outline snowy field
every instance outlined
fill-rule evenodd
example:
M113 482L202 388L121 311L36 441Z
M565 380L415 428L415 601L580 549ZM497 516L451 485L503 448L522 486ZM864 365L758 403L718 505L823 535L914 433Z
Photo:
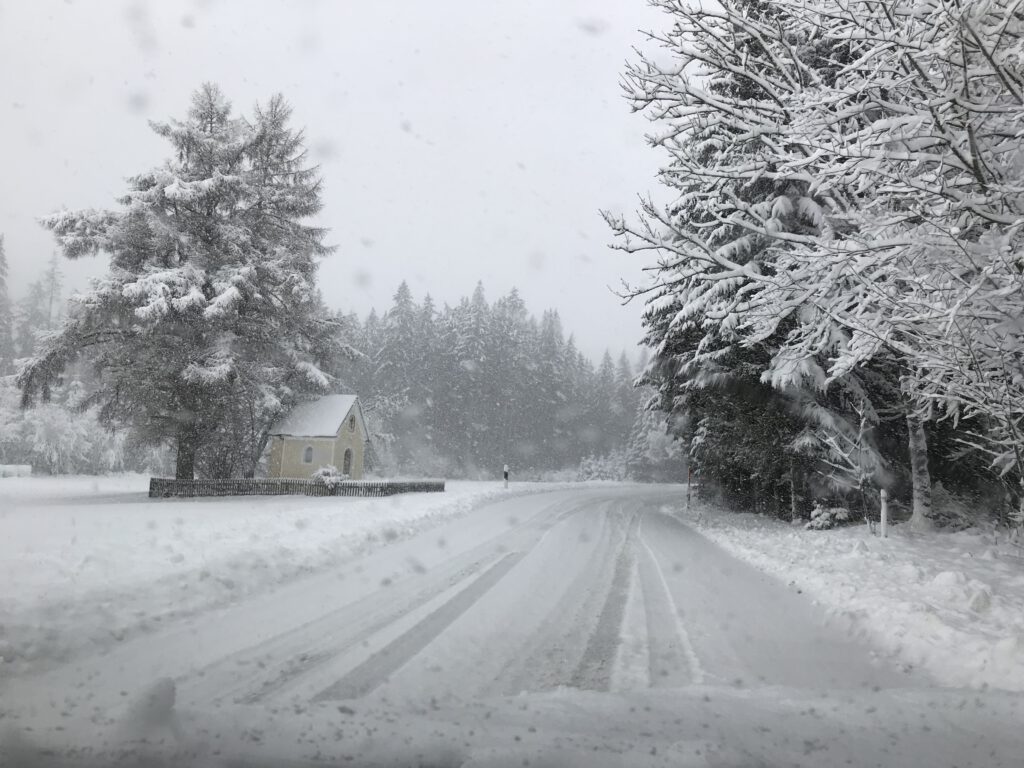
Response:
M491 499L551 489L558 485L520 483L505 491L498 482L449 482L445 493L399 495L380 499L312 498L297 496L190 499L148 499L148 476L0 478L0 653L7 671L59 661L77 648L120 640L168 620L241 598L300 575L331 566L467 512Z
M871 535L863 525L817 532L751 514L732 514L697 501L685 519L732 554L804 591L829 611L830 619L913 667L923 668L941 685L1024 692L1024 553L1001 536L977 531L919 534L895 525L886 539Z

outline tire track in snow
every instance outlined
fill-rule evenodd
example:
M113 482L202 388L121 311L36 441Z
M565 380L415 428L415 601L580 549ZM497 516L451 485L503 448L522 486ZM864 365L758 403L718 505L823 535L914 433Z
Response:
M620 642L614 665L611 681L611 690L617 692L626 692L644 690L650 687L650 652L647 631L647 616L637 559L635 556L630 575L629 595L627 599L620 634Z
M483 568L494 561L492 557L466 561L461 557L432 572L426 584L413 593L400 593L384 588L301 626L285 631L271 639L226 657L197 670L181 681L183 692L198 701L229 702L240 704L255 704L279 693L296 679L315 672L319 667L373 637L419 605L425 603L460 583L472 578ZM247 668L250 672L239 683L235 668Z
M313 701L359 698L369 693L418 653L479 600L521 560L525 553L517 552L506 555L450 600L423 619L408 631L373 655L330 686L314 696Z
M643 540L642 533L638 540L642 546L639 561L639 572L643 592L647 627L650 687L675 687L688 684L701 685L704 681L704 672L685 628L680 618L662 569L649 545Z
M328 634L314 649L304 651L292 661L277 669L276 676L265 679L258 687L247 694L236 699L237 704L254 704L280 692L300 676L305 675L365 642L406 615L418 605L428 602L452 587L475 576L484 566L486 561L477 561L445 578L439 580L429 588L422 590L412 599L398 602L389 610L370 622L348 621L348 630L357 629L343 639ZM301 628L305 637L318 635L317 626ZM346 618L347 612L337 612L331 619Z
M630 578L634 563L634 550L640 515L634 513L630 521L617 555L615 569L603 607L581 658L568 683L574 688L604 691L610 690L615 661L621 640L621 630L630 590Z
M553 690L570 685L569 680L579 665L606 601L614 573L613 567L628 525L623 522L622 502L607 496L582 507L548 534L552 539L532 552L521 568L533 571L520 585L520 589L529 589L531 585L551 584L545 594L532 598L524 591L509 603L533 616L526 627L520 624L519 630L526 629L515 649L505 648L505 661L490 684L481 689L480 695L517 695L521 693Z
M183 695L194 701L230 701L243 704L255 704L296 688L309 689L302 679L321 675L321 669L383 632L411 612L495 564L496 560L515 550L528 551L555 525L585 506L589 502L575 501L552 516L548 505L518 522L516 527L482 543L424 574L414 575L416 590L406 590L400 582L380 589L303 625L284 631L272 638L212 663L179 680ZM248 672L240 682L237 668L245 668Z

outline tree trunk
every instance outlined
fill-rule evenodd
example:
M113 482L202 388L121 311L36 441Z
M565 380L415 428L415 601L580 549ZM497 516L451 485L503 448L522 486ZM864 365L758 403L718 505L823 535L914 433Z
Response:
M797 464L795 460L791 458L790 461L789 484L790 488L790 504L791 520L797 520L802 517L801 510L801 499L798 490L797 474L798 470Z
M255 450L247 459L243 474L244 478L253 478L257 467L269 441L269 430L264 430L261 434L256 446Z
M178 433L177 440L176 463L176 479L185 479L190 480L194 479L195 458L198 445L198 441L195 428L190 425L181 428Z
M908 428L908 444L912 477L912 487L913 493L911 526L915 528L930 528L932 511L931 500L931 488L927 449L927 441L923 422L920 418L908 412L906 417Z

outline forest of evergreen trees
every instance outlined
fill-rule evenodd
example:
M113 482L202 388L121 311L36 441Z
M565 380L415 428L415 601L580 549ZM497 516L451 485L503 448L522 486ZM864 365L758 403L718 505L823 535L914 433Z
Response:
M80 364L71 367L62 381L52 389L50 401L28 409L20 408L21 394L14 381L19 362L30 358L37 350L42 339L60 326L66 310L60 266L56 254L49 260L38 278L30 283L23 295L14 300L6 283L7 265L3 239L0 235L0 464L29 465L36 473L102 473L128 470L165 471L167 458L166 450L140 445L127 429L112 429L99 423L97 408L89 404L87 383L91 382L94 374L88 366Z
M569 470L562 476L614 478L665 474L671 449L657 439L664 434L664 420L646 418L642 409L651 392L633 387L636 371L625 350L614 359L607 350L596 366L579 351L572 336L564 331L557 311L547 310L538 318L531 314L516 289L489 304L482 284L455 305L437 308L429 295L417 302L404 281L395 293L392 306L380 316L374 311L363 321L353 315L337 317L351 335L351 345L365 353L349 368L344 362L338 376L362 397L374 433L377 459L392 472L493 478L506 462L519 477L551 476L553 470Z

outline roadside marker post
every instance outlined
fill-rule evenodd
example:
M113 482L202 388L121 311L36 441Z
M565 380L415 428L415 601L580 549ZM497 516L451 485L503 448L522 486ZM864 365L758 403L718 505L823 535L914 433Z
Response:
M686 512L689 513L691 504L691 494L692 474L692 470L687 463L687 484L686 507Z
M504 488L507 489L509 482L509 467L506 463L503 468L504 484Z
M881 503L880 510L880 535L883 539L887 537L888 519L888 496L887 492L884 488L880 490L880 499Z

